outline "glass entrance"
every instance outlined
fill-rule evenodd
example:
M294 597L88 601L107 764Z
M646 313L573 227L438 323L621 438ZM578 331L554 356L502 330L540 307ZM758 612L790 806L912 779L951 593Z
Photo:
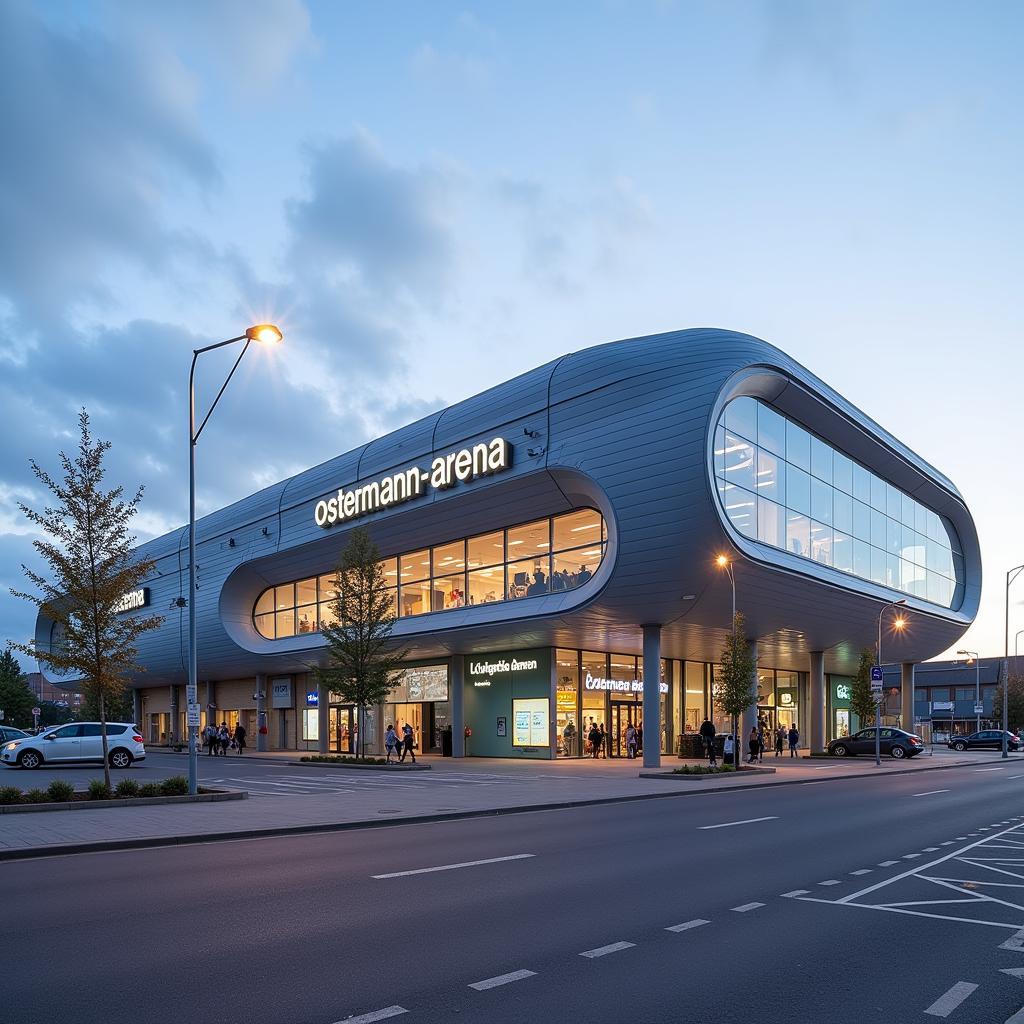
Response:
M351 754L355 753L358 734L358 726L354 707L350 705L341 706L335 705L329 708L329 748L331 752Z
M609 754L614 757L627 757L626 740L626 728L631 723L637 728L640 706L636 703L621 703L613 701L611 705L611 733L609 737L610 749Z
M422 751L423 729L423 703L396 703L386 705L384 728L389 724L393 724L397 733L402 737L402 730L406 722L413 727L413 749L418 752Z
M834 712L834 721L835 729L833 738L844 738L850 736L850 711L847 709L836 709Z

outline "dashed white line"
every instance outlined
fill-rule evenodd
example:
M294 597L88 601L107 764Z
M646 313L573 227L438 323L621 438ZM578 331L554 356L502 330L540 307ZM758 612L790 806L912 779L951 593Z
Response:
M962 1002L978 988L976 984L959 981L924 1011L927 1014L944 1018L948 1017Z
M700 919L696 919L676 925L667 927L665 930L676 933L690 930L710 923L708 920Z
M797 889L779 895L784 898L793 898L809 894L809 890Z
M1005 770L1005 766L1001 766L993 768L976 769L975 771L976 773L985 772L990 772L994 771Z
M334 1024L372 1024L375 1022L395 1017L410 1012L397 1004L392 1006L355 1017L346 1018L345 1020L336 1022Z
M732 912L745 913L759 908L765 906L765 904L760 902L752 902L731 908Z
M817 883L822 886L832 886L840 884L840 880L834 879L830 879Z
M497 987L530 977L535 976L536 972L528 970L520 970L470 984L467 986L477 991L483 991Z
M614 943L579 953L580 956L590 958L597 958L630 948L635 947L634 943L623 941Z
M1014 780L1024 778L1024 775L1014 775L1016 776L1011 776L1007 778L1010 780Z
M935 795L950 792L950 789L938 789L940 790L927 791L919 793L911 794L912 797L921 797L931 795Z
M940 846L946 846L953 845L955 841L951 840L950 841L946 841L941 843Z
M878 867L886 867L893 866L899 862L896 860L886 860L888 861L878 863Z
M1024 1024L1024 1007L1023 1007L1012 1015L1004 1024Z
M931 847L923 848L923 852L937 852L939 848L940 847L933 847L935 846Z
M379 874L370 877L379 880L452 870L483 865L533 858L534 854L526 853L450 864Z
M921 856L921 853L911 853L903 856L902 860L903 859L913 859Z
M697 827L701 830L709 830L746 824L762 822L772 820L777 820L779 816L766 816L755 818Z
M856 876L865 875L863 874L871 873L872 869L860 869L850 872L851 875Z

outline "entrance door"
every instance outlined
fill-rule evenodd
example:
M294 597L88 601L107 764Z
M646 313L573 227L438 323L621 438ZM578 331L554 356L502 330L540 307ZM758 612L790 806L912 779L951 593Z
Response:
M609 755L615 757L627 757L626 736L627 725L631 723L636 727L638 723L641 706L637 703L621 703L611 702L611 731L608 741L610 745Z
M333 752L351 754L355 753L355 747L357 735L354 710L352 706L336 706L329 707L329 750Z
M412 726L413 732L413 748L418 752L423 750L423 705L419 703L399 703L399 704L388 705L387 713L393 714L393 724L400 737L402 733L402 729L406 723Z
M834 739L849 737L850 731L850 711L847 709L836 709L834 712L835 724Z

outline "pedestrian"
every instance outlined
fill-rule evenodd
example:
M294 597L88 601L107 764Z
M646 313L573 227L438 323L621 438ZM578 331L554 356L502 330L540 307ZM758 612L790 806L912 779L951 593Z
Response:
M758 730L756 726L752 726L750 734L748 738L748 763L754 763L757 759L760 747L760 739Z
M218 734L216 726L211 722L207 724L204 733L204 742L208 749L208 756L215 756L218 745Z
M563 748L566 756L571 757L576 755L576 739L577 735L575 726L571 718L565 727L563 734Z
M414 730L407 721L403 726L402 732L403 736L403 744L400 762L404 763L406 754L410 755L412 763L416 764L416 757L413 749L414 737Z
M637 732L637 752L642 754L643 746L643 723L641 719L637 725L636 734Z
M245 747L246 731L240 720L236 725L233 736L234 743L237 749L238 755L241 756Z
M766 727L763 719L759 719L757 724L758 742L758 762L763 762L763 754L766 747Z
M600 734L596 725L592 719L587 736L590 751L593 758L596 759L599 757L600 745Z
M725 764L731 764L736 766L736 759L735 742L732 732L725 734L723 745L723 760Z
M780 724L776 730L774 739L775 757L777 758L781 756L783 752L783 748L785 743L786 733L784 726Z
M230 734L226 722L222 722L218 734L218 738L219 752L221 756L227 756L227 752L230 742Z
M637 730L630 721L625 731L625 737L627 756L628 759L635 759L637 748Z
M393 763L392 756L397 754L400 743L398 736L392 724L388 723L385 735L386 759L387 764Z
M599 733L598 746L599 756L608 757L607 740L608 738L604 723L600 723L598 729Z
M793 758L798 757L799 732L795 721L791 726L788 732L788 738L790 757Z
M707 717L700 727L699 731L709 762L709 766L716 766L716 761L715 739L716 731L713 722Z

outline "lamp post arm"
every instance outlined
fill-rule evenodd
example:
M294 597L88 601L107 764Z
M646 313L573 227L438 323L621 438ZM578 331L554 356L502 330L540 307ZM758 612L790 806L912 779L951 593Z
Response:
M233 376L246 352L252 340L247 337L243 336L227 342L218 343L205 349L195 350L193 358L192 370L194 374L195 363L199 354L213 348L218 348L230 343L234 343L244 338L246 343L218 392L211 406L199 427L192 437L192 445L197 442L205 426Z

